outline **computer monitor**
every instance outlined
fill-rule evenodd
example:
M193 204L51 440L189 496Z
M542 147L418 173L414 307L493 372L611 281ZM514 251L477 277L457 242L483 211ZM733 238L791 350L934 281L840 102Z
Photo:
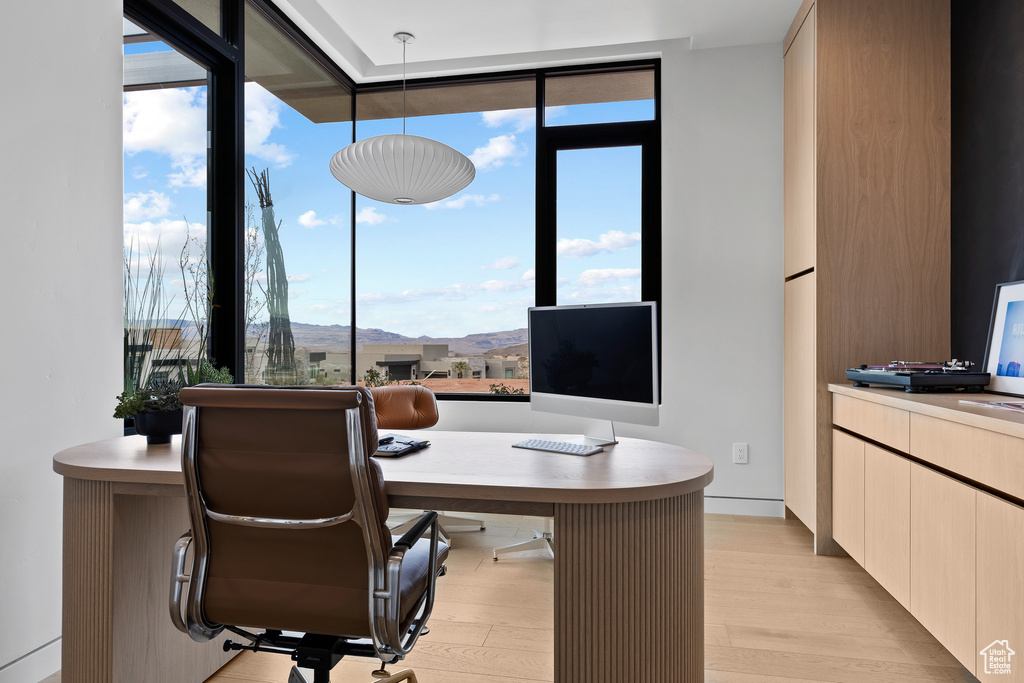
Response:
M660 403L657 323L657 311L655 302L637 302L543 307L531 307L528 312L531 409L608 421L595 424L586 431L585 442L596 445L614 444L614 421L654 426L658 424Z

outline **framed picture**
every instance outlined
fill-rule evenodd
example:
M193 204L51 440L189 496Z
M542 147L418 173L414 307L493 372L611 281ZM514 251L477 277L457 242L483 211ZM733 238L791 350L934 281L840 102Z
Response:
M983 371L990 372L991 380L987 390L1024 397L1024 333L1024 281L997 284L992 312Z

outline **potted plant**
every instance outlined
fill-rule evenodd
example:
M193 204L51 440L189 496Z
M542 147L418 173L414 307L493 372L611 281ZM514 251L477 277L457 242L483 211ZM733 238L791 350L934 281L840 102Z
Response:
M189 363L183 363L182 375L186 377L186 381L154 378L145 387L126 391L119 395L114 417L121 419L130 417L134 418L135 429L138 434L146 436L148 444L158 444L169 443L172 435L182 433L182 405L179 399L179 392L182 386L211 382L222 383L231 383L233 378L226 367L217 369L211 361L204 359L194 367Z

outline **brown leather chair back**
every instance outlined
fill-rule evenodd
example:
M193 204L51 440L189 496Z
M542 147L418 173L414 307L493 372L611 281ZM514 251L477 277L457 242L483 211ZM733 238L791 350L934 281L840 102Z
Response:
M393 543L386 526L387 508L379 465L368 457L376 451L377 437L373 395L363 387L326 388L202 385L180 391L183 405L195 407L195 457L199 491L207 508L218 514L272 519L309 520L335 517L351 511L358 498L356 487L369 486L371 497L366 516L383 562ZM201 601L204 621L232 625L258 625L266 628L358 637L369 637L370 574L366 560L373 551L356 520L315 528L264 528L223 523L190 509L193 533L205 528L210 551ZM368 482L352 481L346 411L358 410Z
M380 387L369 388L373 396L378 430L398 430L421 429L435 425L438 420L437 404L433 392L421 385L391 385Z

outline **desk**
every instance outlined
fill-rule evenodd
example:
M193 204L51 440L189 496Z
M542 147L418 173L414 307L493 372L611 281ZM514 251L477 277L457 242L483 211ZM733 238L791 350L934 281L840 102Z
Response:
M430 431L431 448L401 458L381 460L390 505L397 507L552 516L555 521L555 683L631 683L642 681L703 681L703 489L712 481L713 467L708 458L677 446L624 438L601 454L583 457L510 448L510 444L527 437L567 438L547 435ZM143 437L124 437L69 448L54 456L54 471L64 476L63 683L103 683L108 682L189 683L202 681L230 657L213 644L198 644L173 629L166 610L172 544L188 526L180 466L180 440L148 448Z

